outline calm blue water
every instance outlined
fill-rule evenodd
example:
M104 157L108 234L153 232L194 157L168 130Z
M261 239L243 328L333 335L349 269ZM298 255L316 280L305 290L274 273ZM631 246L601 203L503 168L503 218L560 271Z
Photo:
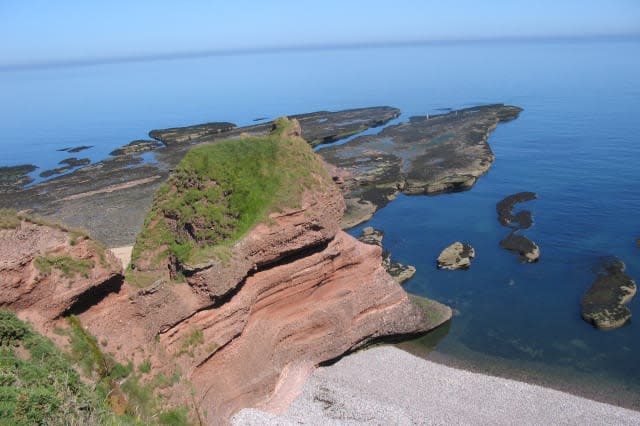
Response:
M149 129L223 120L249 125L256 118L326 109L333 110L363 106L390 105L402 108L404 117L485 103L504 102L525 108L518 120L499 126L489 140L498 160L470 192L432 197L401 197L377 213L369 224L385 230L385 245L397 261L417 265L418 272L406 289L445 302L459 311L448 333L435 350L439 356L463 360L479 369L498 371L497 366L530 377L545 375L580 387L587 377L623 388L640 408L640 320L611 332L598 332L579 318L579 301L593 280L592 266L602 256L616 255L627 264L628 273L640 281L640 250L633 243L640 234L640 83L640 40L616 41L460 44L398 48L263 54L0 73L0 89L4 102L0 103L0 165L36 163L43 171L69 155L54 150L76 145L95 145L83 153L98 161L115 147L145 136ZM496 221L495 202L516 191L535 191L540 198L526 205L534 214L535 226L525 233L542 248L540 263L526 266L497 246L508 231ZM478 253L470 271L437 271L434 261L441 249L455 240L469 241ZM629 305L640 318L640 296Z

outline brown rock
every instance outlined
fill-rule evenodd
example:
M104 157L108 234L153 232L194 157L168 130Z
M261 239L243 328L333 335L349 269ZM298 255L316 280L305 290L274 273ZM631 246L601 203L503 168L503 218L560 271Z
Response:
M23 219L17 228L0 230L0 307L7 308L18 313L23 319L28 319L41 331L46 330L48 324L65 313L79 308L86 298L98 298L101 292L109 292L120 285L122 269L117 259L107 250L99 244L86 237L75 235L58 227L36 224Z

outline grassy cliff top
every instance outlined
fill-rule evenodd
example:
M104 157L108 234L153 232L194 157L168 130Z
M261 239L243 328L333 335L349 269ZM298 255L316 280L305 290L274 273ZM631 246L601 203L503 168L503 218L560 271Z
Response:
M305 189L328 184L330 180L320 160L305 141L294 134L299 127L296 121L283 118L276 121L275 129L267 136L257 137L243 137L195 147L187 153L167 182L162 185L156 193L151 210L146 219L143 230L138 236L132 255L132 264L151 254L158 263L172 255L181 263L193 263L202 261L222 247L227 247L240 239L256 224L267 220L270 213L299 206Z

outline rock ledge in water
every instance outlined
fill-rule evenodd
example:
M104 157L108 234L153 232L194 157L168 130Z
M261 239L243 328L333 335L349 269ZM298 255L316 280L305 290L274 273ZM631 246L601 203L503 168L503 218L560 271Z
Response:
M438 268L451 270L462 269L468 269L471 265L471 260L475 255L475 250L468 244L459 242L455 242L442 251L437 260Z
M631 311L626 305L635 296L637 287L635 282L631 277L624 273L625 267L624 263L614 258L604 264L596 279L582 300L581 313L584 320L592 324L598 329L605 330L621 327L631 319Z
M540 256L540 248L532 241L525 236L517 235L512 233L501 241L500 242L500 246L509 251L517 253L520 255L520 260L527 263L534 263L538 261Z

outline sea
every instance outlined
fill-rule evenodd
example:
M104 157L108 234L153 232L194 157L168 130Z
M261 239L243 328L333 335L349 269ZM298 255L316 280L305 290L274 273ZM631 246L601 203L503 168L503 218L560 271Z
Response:
M640 295L629 304L634 316L630 323L616 330L599 331L580 318L580 301L594 280L597 264L613 256L625 262L627 274L640 281L640 177L640 38L461 42L244 53L131 62L0 70L0 166L30 163L39 166L33 178L71 155L58 149L85 145L93 147L74 155L98 161L107 157L110 151L135 139L143 139L151 129L217 121L248 125L263 119L304 112L385 105L401 108L400 122L414 116L491 103L513 104L525 109L517 120L499 125L488 139L497 160L470 191L433 196L399 196L366 223L348 231L357 236L365 225L384 230L384 249L390 251L395 261L416 266L417 273L406 285L407 291L443 302L455 309L452 321L428 336L402 345L418 356L475 371L532 382L640 410L640 316ZM495 205L504 196L521 191L534 191L539 198L519 206L532 212L535 225L524 233L541 247L539 263L525 264L498 246L509 230L498 223ZM477 253L469 271L439 271L434 261L442 249L454 241L469 242Z

